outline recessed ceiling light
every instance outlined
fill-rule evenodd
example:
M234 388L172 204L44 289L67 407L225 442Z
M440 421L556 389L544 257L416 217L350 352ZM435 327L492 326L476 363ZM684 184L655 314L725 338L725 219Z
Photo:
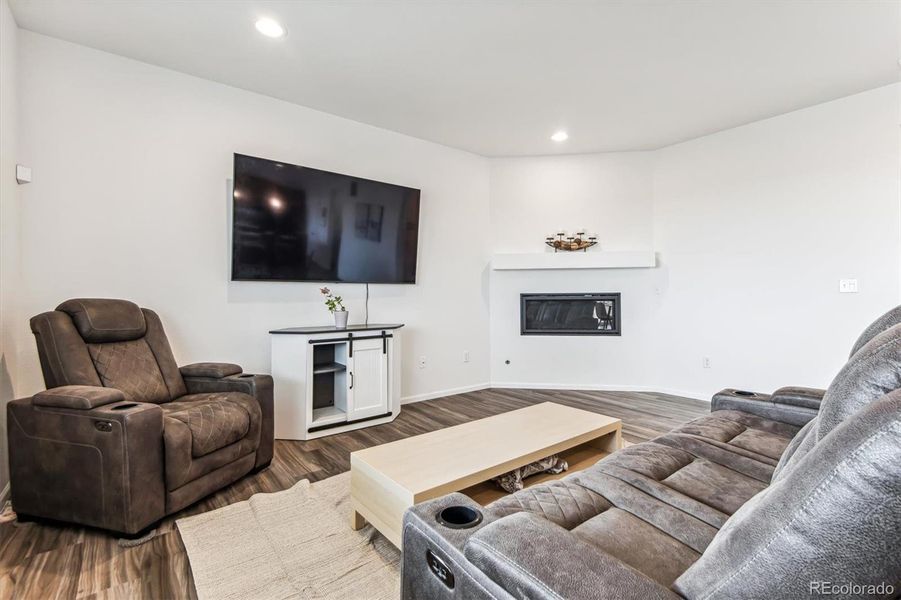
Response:
M569 136L568 136L567 132L561 130L554 133L551 137L552 140L556 142L562 142L567 140Z
M269 18L262 18L257 20L255 24L256 29L265 36L273 38L279 38L285 36L285 30L283 26L274 20Z

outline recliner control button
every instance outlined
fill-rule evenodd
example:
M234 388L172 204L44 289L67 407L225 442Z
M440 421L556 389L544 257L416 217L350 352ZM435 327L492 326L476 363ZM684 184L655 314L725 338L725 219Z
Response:
M428 565L432 573L446 586L451 589L454 589L455 580L454 575L444 562L434 554L431 550L427 550L426 557Z
M95 421L95 427L98 431L103 432L112 432L112 423L105 421Z

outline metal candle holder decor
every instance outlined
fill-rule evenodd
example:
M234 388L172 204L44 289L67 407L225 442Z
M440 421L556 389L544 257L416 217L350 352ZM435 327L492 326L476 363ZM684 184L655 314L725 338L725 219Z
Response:
M587 249L597 244L597 237L593 234L587 234L584 230L568 235L565 231L561 230L554 234L546 237L545 242L547 245L553 248L555 252L562 251L574 252L575 251L587 251Z

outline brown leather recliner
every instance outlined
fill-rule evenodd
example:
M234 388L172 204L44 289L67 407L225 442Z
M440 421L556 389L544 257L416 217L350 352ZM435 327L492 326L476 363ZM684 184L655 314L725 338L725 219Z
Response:
M21 518L45 518L107 529L127 535L137 535L164 517L269 464L273 454L273 384L271 376L243 374L240 366L224 363L198 363L178 368L158 315L123 299L74 299L31 319L47 390L29 398L9 402L7 412L12 505Z

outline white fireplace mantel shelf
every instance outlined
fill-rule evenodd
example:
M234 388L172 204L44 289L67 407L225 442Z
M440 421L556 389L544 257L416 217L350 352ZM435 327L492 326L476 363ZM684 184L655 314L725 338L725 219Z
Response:
M634 251L624 252L602 251L566 252L518 253L494 254L491 261L491 270L540 270L563 269L612 269L635 268L652 268L656 266L656 259L654 251Z

